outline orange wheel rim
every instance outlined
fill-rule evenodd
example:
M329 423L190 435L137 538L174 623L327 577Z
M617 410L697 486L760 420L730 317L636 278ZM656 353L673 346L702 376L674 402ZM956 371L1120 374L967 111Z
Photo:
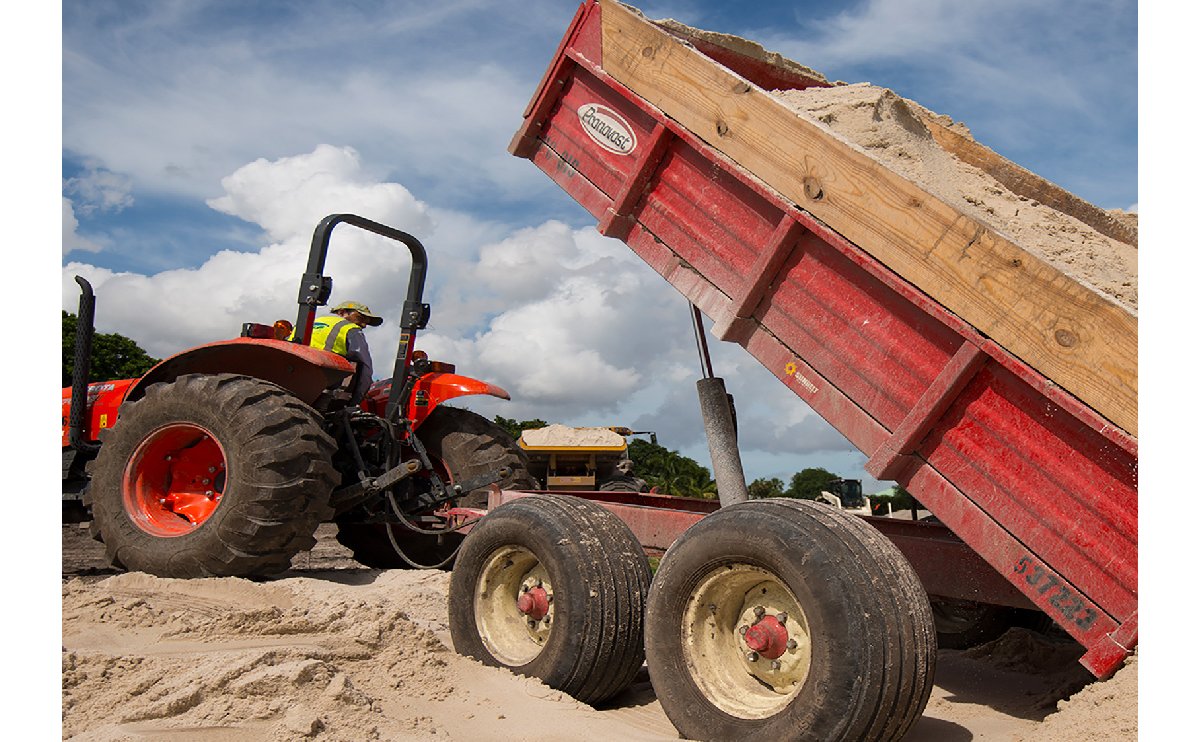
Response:
M226 481L226 457L222 447L210 431L191 423L173 423L156 429L143 440L126 466L122 483L125 508L132 521L145 532L162 537L175 537L189 534L209 519L221 502Z

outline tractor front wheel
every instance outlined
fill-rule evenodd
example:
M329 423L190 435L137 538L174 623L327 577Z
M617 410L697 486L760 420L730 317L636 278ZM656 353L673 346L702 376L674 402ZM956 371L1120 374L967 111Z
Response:
M143 398L123 404L117 424L105 433L85 498L91 507L93 535L104 542L107 555L114 565L163 577L256 576L287 570L294 555L313 546L316 525L333 515L327 503L337 477L330 461L335 444L323 430L317 413L279 386L251 377L227 374L189 375L148 387Z

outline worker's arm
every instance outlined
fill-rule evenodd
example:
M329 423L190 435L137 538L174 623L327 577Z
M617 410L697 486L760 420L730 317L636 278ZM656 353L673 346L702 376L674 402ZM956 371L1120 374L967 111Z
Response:
M360 370L357 377L357 383L352 402L356 404L364 398L373 381L373 367L369 348L362 329L354 328L347 334L347 359L360 364Z

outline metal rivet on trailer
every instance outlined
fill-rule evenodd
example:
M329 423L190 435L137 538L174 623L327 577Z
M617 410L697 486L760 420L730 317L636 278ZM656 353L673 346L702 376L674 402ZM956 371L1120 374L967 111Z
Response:
M211 466L207 468L210 473L214 473L216 471L216 467L212 466Z
M205 496L209 497L209 498L213 497L214 493L212 490L209 490L205 492Z
M206 485L210 483L210 480L207 478L205 478L201 480L201 483L205 485Z
M750 662L756 662L759 657L758 653L754 651L747 652L746 659Z

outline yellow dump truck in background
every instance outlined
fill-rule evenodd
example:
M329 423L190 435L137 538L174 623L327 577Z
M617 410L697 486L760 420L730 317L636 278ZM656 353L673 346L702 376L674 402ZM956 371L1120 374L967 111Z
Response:
M600 427L576 427L554 424L546 427L522 431L518 444L529 457L529 471L546 489L564 491L613 491L646 492L650 489L645 481L633 475L633 462L629 459L627 437L637 434L629 428L620 426Z

